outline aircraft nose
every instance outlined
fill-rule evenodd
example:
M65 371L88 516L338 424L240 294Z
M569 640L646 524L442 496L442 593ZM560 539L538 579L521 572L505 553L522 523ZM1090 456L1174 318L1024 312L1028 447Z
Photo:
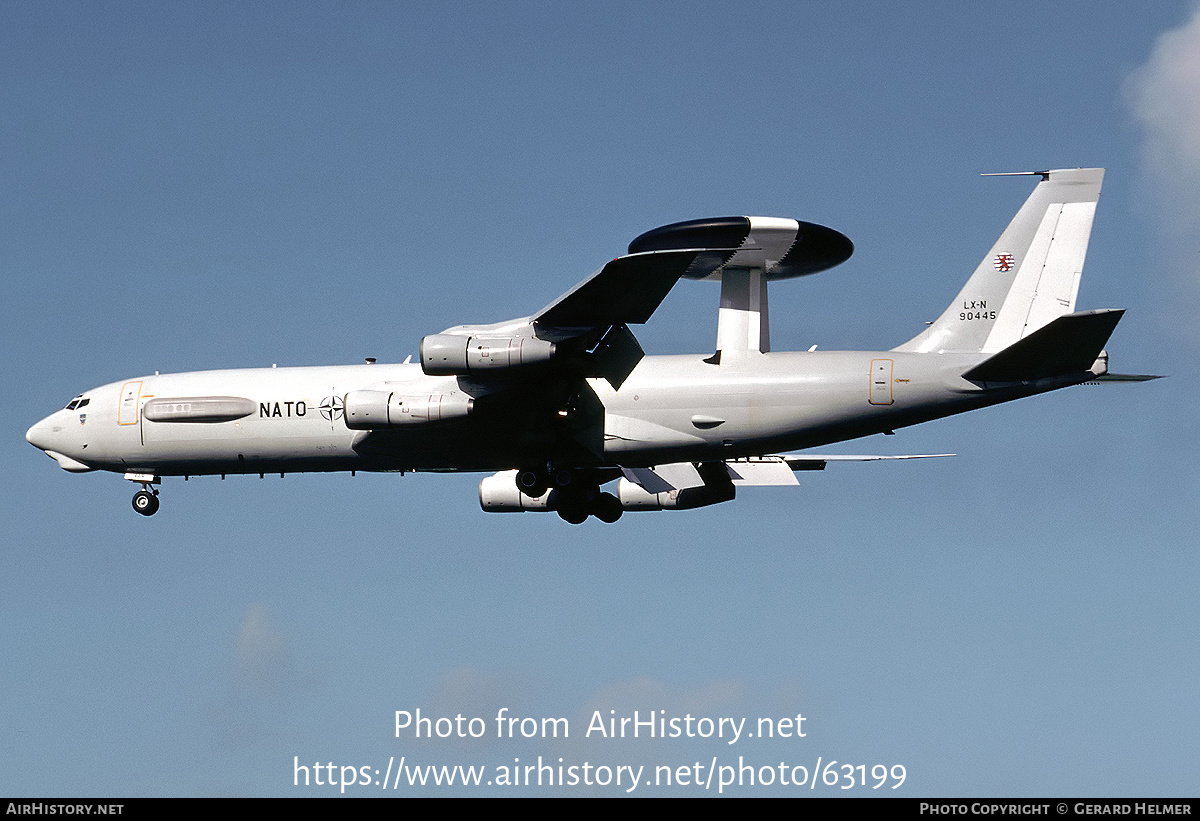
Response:
M47 450L52 449L53 440L52 431L51 417L48 417L38 422L28 429L25 438L29 443L42 450Z
M60 467L70 472L83 472L93 470L92 466L64 453L75 451L70 435L64 430L66 417L60 412L40 421L27 430L26 440L57 461ZM82 447L87 448L85 443Z

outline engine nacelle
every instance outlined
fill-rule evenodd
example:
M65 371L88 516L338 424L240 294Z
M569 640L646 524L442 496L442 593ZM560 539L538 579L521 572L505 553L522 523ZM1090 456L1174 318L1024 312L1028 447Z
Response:
M405 427L467 417L473 410L474 399L457 391L429 394L407 395L381 390L360 390L348 393L344 398L344 420L347 427L353 430L368 430L393 427Z
M731 482L698 486L655 493L647 491L637 484L622 477L618 483L618 495L622 508L629 511L648 510L688 510L732 500L735 494L735 487Z
M622 510L633 511L688 510L732 500L736 492L733 483L717 483L656 493L650 493L637 484L623 478L618 481L618 497ZM501 471L483 479L479 486L480 506L486 512L545 512L558 510L562 496L562 491L551 489L534 498L522 492L516 482L518 470Z
M548 362L555 355L555 344L532 336L509 337L462 336L450 334L436 334L423 337L420 344L421 365L426 375L461 375L494 369L518 367Z
M537 497L528 496L519 489L516 483L517 470L501 471L485 478L480 482L479 493L481 508L486 512L503 512L550 511L558 509L556 503L559 491L552 489L546 491Z

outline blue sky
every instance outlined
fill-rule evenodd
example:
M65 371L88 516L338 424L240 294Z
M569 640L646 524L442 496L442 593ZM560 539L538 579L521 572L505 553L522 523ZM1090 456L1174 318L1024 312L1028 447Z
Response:
M815 763L904 765L901 789L845 791L910 795L1192 795L1198 751L1195 385L1200 109L1200 26L1192 3L893 3L595 4L201 3L6 3L0 5L0 276L4 373L17 398L3 430L5 565L0 594L0 793L32 795L323 795L338 789L293 787L293 760L384 768L388 762L501 765L562 757L567 764ZM978 173L1076 166L1108 168L1078 306L1129 309L1108 347L1114 370L1171 375L1147 385L1081 387L830 449L846 453L957 452L953 460L832 466L791 490L749 489L733 504L570 527L551 515L488 516L477 509L477 475L341 476L167 480L160 514L143 520L128 506L133 486L112 475L69 476L22 439L26 427L89 387L156 370L399 361L442 327L528 315L611 258L641 231L677 220L741 213L789 216L830 225L854 239L857 254L840 268L772 288L773 348L888 349L915 334L946 305L1030 190L1027 179L981 179ZM806 716L804 739L602 741L581 737L594 710L720 717ZM570 740L397 740L395 710L491 718L504 706L514 715L570 718ZM718 289L685 281L637 335L650 354L712 350ZM395 794L608 794L609 788L404 789ZM697 795L698 787L643 787L642 795ZM779 784L732 790L743 795L801 793Z

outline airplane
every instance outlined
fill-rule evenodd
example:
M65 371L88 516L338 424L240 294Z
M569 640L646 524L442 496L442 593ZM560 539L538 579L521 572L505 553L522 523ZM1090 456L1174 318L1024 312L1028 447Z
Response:
M837 230L799 220L768 217L724 217L669 224L642 234L617 258L533 315L494 324L455 326L420 340L420 362L339 366L224 370L134 377L86 391L29 429L25 438L69 472L112 471L139 485L132 507L146 517L158 511L161 477L327 471L488 472L479 485L480 506L487 512L556 512L565 522L616 521L626 511L687 510L733 500L738 486L797 485L796 472L822 469L830 462L952 455L846 456L792 452L854 439L1086 382L1146 380L1152 376L1109 374L1105 346L1124 310L1074 310L1104 169L1092 168L1019 173L1041 180L946 311L909 341L887 351L770 351L767 284L827 270L851 257L853 243ZM647 357L628 326L646 323L680 278L721 282L715 352ZM615 493L600 490L616 480Z

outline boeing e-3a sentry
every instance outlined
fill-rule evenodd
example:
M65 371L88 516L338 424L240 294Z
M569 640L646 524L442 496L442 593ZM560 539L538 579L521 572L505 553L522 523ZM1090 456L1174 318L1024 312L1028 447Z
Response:
M323 471L488 471L478 490L485 512L555 511L567 522L614 521L625 511L690 509L732 500L739 485L795 485L797 471L824 468L828 461L918 457L840 456L794 453L1090 381L1143 378L1108 375L1105 344L1124 311L1109 309L1074 312L1077 292L1104 169L1036 171L1041 181L949 307L914 338L888 351L770 351L767 284L823 271L848 259L854 246L837 230L793 219L746 217L703 219L663 226L636 237L627 251L537 313L497 324L456 326L421 339L419 363L230 370L139 376L86 391L28 430L27 439L72 473L107 469L143 486L132 499L135 510L149 516L158 509L161 477ZM716 351L694 355L646 356L628 326L645 323L680 278L721 282ZM600 489L616 480L615 494Z

